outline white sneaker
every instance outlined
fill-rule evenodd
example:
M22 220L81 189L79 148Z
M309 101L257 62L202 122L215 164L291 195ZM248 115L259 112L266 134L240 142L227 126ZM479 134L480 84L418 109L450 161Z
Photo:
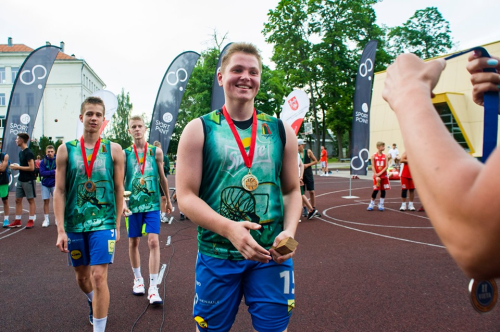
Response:
M164 216L161 216L161 222L163 223L167 223L169 219L168 218L165 214Z
M403 202L400 208L400 211L406 211L406 204L404 203Z
M45 219L43 223L42 222L42 227L48 227L49 225L49 219Z
M148 298L150 302L150 304L156 305L163 304L163 302L160 296L159 295L157 286L150 286L148 292Z
M372 211L374 207L374 203L370 203L367 209L368 211Z
M132 293L137 296L141 296L145 294L144 280L141 276L141 278L135 278L134 281L133 291Z
M411 211L415 211L415 208L412 202L410 202L408 206L408 209Z

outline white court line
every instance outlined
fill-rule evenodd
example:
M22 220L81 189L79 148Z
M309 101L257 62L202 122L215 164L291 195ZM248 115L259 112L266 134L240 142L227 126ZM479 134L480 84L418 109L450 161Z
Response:
M27 228L25 227L24 227L20 229L7 235L0 238L0 240L8 237L21 231Z
M365 203L354 203L352 204L348 204L331 207L322 211L322 214L329 218L337 221L356 225L367 226L377 227L390 228L411 229L434 229L433 227L415 226L397 226L383 225L373 224L361 223L349 221L344 220L332 217L327 214L327 211L337 208L355 205L360 205ZM378 212L374 212L372 213L376 213ZM366 212L369 213L371 212Z
M315 195L315 197L319 197L330 194L342 192L349 191L350 189L344 189L342 190L341 190L325 193L317 195ZM372 188L372 186L368 187L354 188L351 189L352 190L358 190Z
M0 233L0 235L5 233L11 230L9 229L11 228L6 228L5 230Z
M362 230L335 223L324 219L316 217L316 218L333 225L360 232L368 234L377 236L396 240L406 242L425 245L433 247L436 247L445 249L445 247L444 246L432 244L416 241L400 238L390 236L372 232Z

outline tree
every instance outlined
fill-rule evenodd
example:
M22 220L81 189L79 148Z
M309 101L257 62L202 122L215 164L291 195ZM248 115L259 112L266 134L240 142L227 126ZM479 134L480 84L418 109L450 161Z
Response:
M428 7L421 10L417 10L411 18L401 26L395 27L391 29L388 35L392 51L394 55L406 52L411 52L422 58L426 59L434 57L447 52L454 46L450 34L449 22L445 20L436 7Z
M310 95L311 109L306 118L313 117L317 144L317 155L319 151L320 142L325 143L328 126L335 132L339 146L339 157L342 158L342 139L352 126L352 112L355 80L358 62L364 45L371 39L384 39L385 31L375 24L376 17L372 6L380 0L281 0L275 10L270 11L263 32L266 36L266 41L274 44L272 61L276 62L276 67L284 72L290 86L304 89Z
M133 105L130 101L130 97L127 91L126 95L123 88L121 92L117 97L118 101L118 106L116 112L113 116L111 124L111 127L107 129L105 137L114 142L120 144L121 148L126 148L132 144L132 139L128 132L128 122L132 109Z

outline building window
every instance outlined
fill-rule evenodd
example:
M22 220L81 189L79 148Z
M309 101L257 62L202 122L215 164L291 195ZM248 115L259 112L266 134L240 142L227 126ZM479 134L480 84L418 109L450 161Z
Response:
M0 68L0 84L4 84L6 83L5 68Z
M442 103L438 103L434 104L435 108L442 120L444 124L452 136L457 142L465 151L470 152L471 150L464 135L463 135L462 131L453 114L448 104L446 102Z
M3 129L5 125L6 121L6 120L3 116L1 119L0 117L0 129L4 130Z
M6 105L5 94L6 93L0 93L0 106L4 106Z
M12 72L12 83L14 83L19 71L19 67L13 67L11 68Z

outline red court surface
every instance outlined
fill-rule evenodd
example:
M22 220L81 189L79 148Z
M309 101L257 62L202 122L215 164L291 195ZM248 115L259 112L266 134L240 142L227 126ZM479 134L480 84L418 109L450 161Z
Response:
M468 280L451 259L435 234L424 212L400 212L400 187L398 182L391 182L392 190L388 191L384 212L366 210L371 192L371 180L352 180L352 193L359 199L343 199L349 192L349 179L340 177L316 177L317 206L323 217L300 222L296 238L299 244L294 260L296 305L287 331L500 331L500 308L494 308L489 314L479 314L471 307L467 292ZM87 319L88 309L85 296L76 285L73 269L67 266L67 257L55 248L56 232L52 214L50 227L42 228L43 215L41 198L37 198L37 221L33 229L0 230L0 331L93 331ZM195 324L191 316L194 293L194 269L197 250L196 229L192 221L175 221L171 225L161 224L161 262L169 266L160 287L165 306L149 307L146 298L131 295L133 276L128 257L128 245L124 222L122 222L121 239L116 248L115 263L109 269L109 283L111 298L107 327L107 331L195 331ZM251 321L243 301L232 331L252 331ZM147 240L141 242L142 273L145 278L149 275L147 265L148 257ZM165 246L169 234L172 238L172 245ZM175 186L174 176L169 176L170 186ZM178 219L180 214L177 208L173 215ZM14 199L11 195L10 204L14 208ZM27 220L26 213L23 218L23 226Z

